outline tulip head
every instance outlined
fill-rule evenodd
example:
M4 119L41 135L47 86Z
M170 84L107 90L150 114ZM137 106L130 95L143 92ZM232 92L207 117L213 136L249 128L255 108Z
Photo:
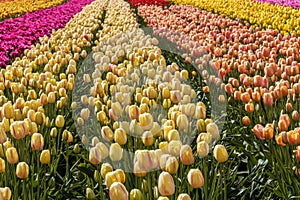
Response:
M194 156L192 150L192 148L188 145L184 145L181 147L180 154L180 159L184 166L185 165L190 165L194 163Z
M25 162L22 162L18 163L18 164L16 168L16 176L21 179L24 179L28 177L29 173L29 167L27 163Z
M222 145L216 145L214 148L214 152L213 150L214 156L217 161L222 163L227 161L228 159L228 154L226 148Z
M201 171L198 169L190 169L190 171L188 173L188 181L190 185L194 188L201 188L204 184L204 178Z
M100 149L96 147L92 147L89 152L89 159L90 163L94 164L95 165L99 164L101 161L101 154Z
M119 182L115 182L110 186L109 191L109 195L111 200L128 200L128 191L127 191L125 186L121 183Z
M19 159L19 157L17 151L15 147L9 147L8 149L7 147L6 154L6 158L8 162L8 163L13 164L17 163Z
M158 186L159 192L160 194L166 196L173 195L175 192L175 186L173 178L168 172L162 172L159 176L158 182Z
M43 134L38 133L34 133L31 137L31 146L33 150L42 150L44 145L44 139L42 135Z
M50 162L51 157L50 150L43 150L40 155L40 162L43 164L49 164Z

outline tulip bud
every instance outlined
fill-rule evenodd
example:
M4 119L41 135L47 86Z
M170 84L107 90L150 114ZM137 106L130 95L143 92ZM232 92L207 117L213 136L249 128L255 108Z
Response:
M117 143L112 143L110 147L109 154L110 159L113 161L118 161L122 159L123 155L123 150L121 146Z
M49 150L43 150L40 155L40 162L43 164L49 164L50 162L51 157L50 152Z
M44 145L44 140L43 136L39 133L34 133L31 137L31 146L33 150L42 150Z
M170 97L170 91L168 87L164 87L162 90L162 97L165 99L169 99Z
M299 115L298 111L293 111L292 114L292 118L294 121L298 121L299 119Z
M55 127L53 127L50 132L50 136L54 138L58 137L57 136L57 128Z
M271 93L264 93L263 97L263 101L266 106L272 106L274 102L273 99L273 97Z
M196 141L198 143L202 141L204 141L208 144L210 144L212 140L212 135L210 133L206 133L204 132L200 134L199 134Z
M92 147L89 152L89 159L90 163L94 164L95 165L99 164L101 161L101 153L99 149L100 148L94 147Z
M7 141L7 136L5 132L5 130L1 125L0 127L0 144L2 144Z
M16 176L21 179L24 179L28 177L29 173L29 167L27 163L25 162L22 162L18 163L18 164L16 168Z
M258 124L257 125L256 124L252 130L257 137L261 140L265 139L263 133L263 131L264 127L262 125Z
M120 145L122 145L126 144L127 140L127 135L124 129L123 128L119 128L115 130L114 138L115 142L116 142Z
M96 144L96 146L100 151L101 155L101 159L106 159L104 158L108 157L109 153L109 151L107 147L104 143L100 142Z
M139 107L135 105L132 105L130 106L128 112L129 110L129 116L131 120L135 119L139 119Z
M285 144L287 140L287 136L286 132L283 132L279 133L279 134L275 136L276 143L281 146L286 146L286 144Z
M19 159L17 151L15 147L9 147L8 149L7 147L6 154L6 158L8 162L8 163L13 164L17 163Z
M181 94L179 90L172 90L170 93L170 99L172 102L172 103L176 104L180 102L181 100Z
M265 128L263 128L263 135L266 140L272 139L274 134L273 131L274 133L274 128L272 124L267 124Z
M295 128L297 129L292 130L287 133L287 140L289 144L294 145L299 145L300 143L300 128Z
M139 120L141 127L145 130L150 130L153 126L153 118L151 114L149 113L144 113L140 115L139 116Z
M110 186L109 191L109 195L111 200L128 200L128 193L125 186L121 183L119 182L115 182Z
M208 155L209 151L209 147L208 143L204 142L206 141L202 141L198 143L197 144L197 154L202 158Z
M0 173L6 172L5 171L5 162L1 157L0 159Z
M104 139L108 141L112 141L114 139L114 135L113 132L110 127L106 126L103 126L101 129L101 134L103 138Z
M3 111L3 116L8 119L10 119L14 117L14 111L13 106L11 102L11 101L8 102L3 105L2 113Z
M188 173L188 181L190 185L194 188L201 188L204 184L204 179L202 173L199 169L190 169L190 171Z
M181 114L177 117L176 122L176 123L178 130L182 130L186 133L188 132L188 128L189 124L187 116L183 114Z
M56 120L55 118L55 123L56 127L60 128L64 127L65 121L64 117L61 115L57 115Z
M206 130L206 125L204 120L202 119L198 119L197 122L197 128L199 133L207 131Z
M180 158L181 162L185 165L190 165L194 163L194 156L192 150L192 148L188 145L184 145L181 147L180 154Z
M86 188L86 197L88 200L92 200L96 199L96 197L94 191L90 188Z
M154 142L154 138L151 132L149 131L145 131L142 136L142 141L145 146L152 146Z
M169 142L168 147L168 151L171 155L178 156L180 155L180 152L182 145L181 141L177 140L173 140Z
M202 106L197 105L196 108L194 116L195 119L205 119L206 115L206 109L205 105L200 105Z
M171 156L167 159L166 166L166 171L170 173L171 174L176 174L178 170L179 166L177 159L173 156Z
M191 200L190 196L188 194L184 193L180 194L177 198L177 200Z
M11 198L11 192L10 188L6 187L4 188L0 188L0 199L3 200L10 200Z
M142 192L138 189L132 189L130 192L130 200L143 200L144 199L143 196Z
M107 173L108 175L108 173L113 171L113 167L108 163L103 163L101 167L101 172L100 170L101 176L104 180L106 176Z
M228 159L228 154L226 148L222 145L216 145L214 148L214 149L213 153L215 158L217 161L222 163L227 161Z
M157 200L169 200L169 198L164 196L160 196Z
M170 196L168 195L173 195L175 192L175 186L173 178L168 172L162 172L159 176L158 182L158 186L159 192L161 195Z
M209 123L206 127L207 133L210 133L211 134L213 139L218 139L219 137L219 131L218 126L214 123Z

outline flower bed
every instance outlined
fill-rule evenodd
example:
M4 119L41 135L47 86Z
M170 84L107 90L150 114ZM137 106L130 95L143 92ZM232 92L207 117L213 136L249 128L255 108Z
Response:
M68 22L63 29L53 31L51 35L42 37L36 45L32 45L30 50L25 51L25 56L17 59L5 69L2 69L1 89L1 101L0 150L0 166L1 186L7 186L0 189L0 199L20 198L25 199L55 198L68 196L72 190L57 192L64 188L55 181L64 175L69 180L71 172L69 165L69 158L71 153L69 144L73 141L74 131L69 113L71 92L74 84L74 74L76 70L76 65L80 63L80 59L84 58L91 49L94 35L101 25L105 7L107 1L96 1L85 7Z
M206 0L201 1L187 0L174 0L175 4L191 5L197 7L204 10L227 16L233 19L241 19L244 23L248 23L255 28L257 26L264 29L271 28L280 32L285 35L289 33L291 34L293 33L300 34L299 23L299 17L300 10L288 7L268 4L266 3L255 2L251 0L239 1L239 3L235 0L227 0L229 1L219 0L214 1Z
M53 29L63 28L68 21L77 13L81 11L84 6L92 2L92 0L87 0L83 1L79 0L71 0L64 4L54 8L50 8L26 14L20 17L12 19L8 19L4 21L0 22L0 67L4 67L10 62L22 54L24 50L30 48L30 46L36 42L39 37L43 37L44 35L49 36Z
M260 2L273 4L277 4L282 6L286 6L294 8L300 8L300 1L298 0L287 0L289 1L283 0L256 0L254 1Z
M189 6L170 6L168 10L158 6L139 6L138 10L140 15L145 19L149 26L154 27L154 32L163 37L178 44L182 50L186 50L185 60L197 64L204 78L208 81L218 82L218 78L213 77L217 74L210 74L211 71L218 70L218 74L225 82L223 87L227 93L229 105L239 110L240 115L239 119L233 119L241 122L241 126L250 127L258 139L262 140L261 145L266 144L264 140L266 140L269 147L275 155L271 157L277 160L276 155L284 154L284 157L288 157L292 161L278 161L280 166L271 166L275 169L288 167L290 170L298 164L296 159L299 159L299 142L298 137L300 136L299 127L299 115L298 106L300 90L299 79L299 53L298 48L300 44L300 38L293 35L283 36L272 30L262 31L245 26L235 20L231 20L227 18ZM179 34L183 34L194 40L192 42ZM205 61L208 56L213 58L210 62ZM281 146L286 146L286 148L282 148L276 145L276 143ZM289 176L293 177L293 172ZM247 134L251 135L250 130ZM293 179L294 183L298 180Z
M17 17L29 12L33 12L34 11L56 6L61 4L65 2L67 0L57 0L53 1L45 0L29 0L31 1L25 0L3 0L5 1L0 1L0 21L5 19L8 18L12 18Z

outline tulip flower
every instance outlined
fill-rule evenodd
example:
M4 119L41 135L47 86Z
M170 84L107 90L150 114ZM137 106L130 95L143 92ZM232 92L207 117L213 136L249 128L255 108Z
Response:
M194 163L194 156L192 150L192 148L188 145L184 145L181 147L180 154L180 158L181 162L185 165L190 165Z
M11 188L5 187L4 188L0 188L0 199L6 200L10 200L11 198L12 193L10 189Z
M173 195L175 192L175 186L173 178L168 172L162 172L159 176L158 181L158 185L159 193L166 196Z
M57 115L56 120L55 118L55 123L56 127L60 128L64 127L65 121L64 117L61 115Z
M273 101L273 97L271 93L264 93L263 97L263 101L266 106L272 106L274 102Z
M2 144L7 141L7 136L5 132L5 130L1 125L0 127L0 144Z
M168 147L168 151L171 155L178 156L180 155L180 152L182 145L181 141L177 140L173 140L169 142Z
M115 130L114 137L115 142L116 142L121 145L122 145L126 144L127 140L127 135L124 129L120 128L119 128Z
M0 173L6 172L5 171L5 162L1 157L0 159Z
M153 126L153 116L149 113L144 113L139 115L139 120L141 127L145 130L151 130L151 129Z
M101 176L104 180L105 178L107 173L112 172L113 171L113 167L108 163L103 163L101 166L101 172L100 170Z
M101 154L100 149L96 147L92 147L89 152L89 160L92 164L96 165L100 163L102 158L101 159Z
M132 189L130 192L130 200L143 200L144 199L143 196L142 192L138 189Z
M214 123L209 123L206 127L206 129L207 133L211 134L212 138L214 139L218 139L219 137L219 131L218 126Z
M88 200L92 200L96 199L96 196L94 192L91 188L86 188L86 197Z
M109 153L109 151L107 147L104 143L100 142L96 144L96 146L100 151L101 155L101 159L104 159L108 157Z
M177 200L191 200L190 196L188 194L184 193L180 194L179 193L179 197L178 195Z
M42 135L43 134L38 133L34 133L31 137L31 146L33 150L42 150L44 145L44 139Z
M201 188L204 184L204 179L202 173L199 169L190 169L187 176L188 177L188 181L190 185L194 188Z
M171 156L167 159L166 166L166 171L170 173L171 174L176 174L178 170L179 166L178 160L173 156Z
M128 191L127 191L125 186L121 183L120 182L116 182L112 184L109 189L109 195L111 200L128 200Z
M51 157L50 150L43 150L40 155L40 162L43 164L49 164L51 159Z
M178 116L176 120L176 123L178 130L182 130L186 133L187 133L189 129L188 128L189 124L187 116L183 114L182 114Z
M257 126L256 124L252 130L257 137L261 140L265 139L263 134L263 130L264 128L261 124L257 124Z
M19 157L17 151L15 147L9 147L8 149L7 147L6 154L6 158L8 162L8 163L13 164L17 163L19 161Z
M16 176L21 179L24 179L28 177L29 173L29 167L27 163L25 162L21 162L17 164L16 171Z
M208 143L204 142L206 141L202 141L198 143L197 144L197 154L202 158L208 155L209 151L209 147Z
M299 127L295 129L288 132L287 133L287 140L290 145L299 145L300 143L300 129Z
M109 156L112 161L120 161L122 159L123 155L123 150L121 146L117 143L112 143L109 150Z
M221 163L226 162L228 159L228 154L226 148L222 145L216 145L214 148L214 149L213 153L216 160Z
M108 141L112 141L114 139L114 135L113 132L110 127L106 126L103 126L101 129L101 134L104 139Z

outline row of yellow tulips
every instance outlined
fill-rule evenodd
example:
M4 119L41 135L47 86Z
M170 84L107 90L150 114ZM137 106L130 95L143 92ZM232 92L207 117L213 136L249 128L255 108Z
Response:
M285 35L294 33L296 34L300 34L300 10L278 5L272 5L272 4L256 2L251 0L235 1L237 0L218 0L214 1L206 0L199 1L195 0L173 0L174 3L178 4L187 5L191 5L199 8L205 10L226 16L234 19L238 18L254 27L260 27L263 29L272 29L276 30Z
M0 20L3 19L15 17L31 12L38 10L40 10L59 5L65 2L67 0L56 0L52 1L48 0L14 0L12 1L8 1L0 2Z

